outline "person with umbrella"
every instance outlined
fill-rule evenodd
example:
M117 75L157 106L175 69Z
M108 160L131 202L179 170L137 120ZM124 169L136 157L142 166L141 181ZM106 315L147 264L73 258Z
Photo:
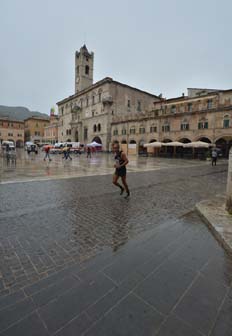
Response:
M50 146L48 145L44 147L45 155L44 160L45 162L47 157L49 160L50 161L52 161L51 157L50 159L50 153L49 155L50 151Z

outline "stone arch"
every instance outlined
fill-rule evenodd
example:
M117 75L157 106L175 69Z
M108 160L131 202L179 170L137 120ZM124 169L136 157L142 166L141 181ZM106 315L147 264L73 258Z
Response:
M232 137L228 138L224 137L220 138L218 138L215 142L217 148L219 148L223 157L227 157L229 156L229 152L230 148L232 145Z
M209 138L204 136L199 136L201 137L197 137L196 140L196 141L200 141L208 143L212 143L212 142Z
M121 142L121 144L127 144L127 142L124 138Z
M132 139L128 142L131 144L137 144L135 140L133 139Z
M166 143L171 142L172 142L172 140L168 138L165 138L162 142Z
M185 143L189 143L192 141L188 138L181 138L177 140L177 141L187 144Z
M93 143L94 141L97 142L98 144L102 144L102 141L100 137L99 136L95 136L92 141Z
M158 141L155 139L152 139L148 142L151 143Z

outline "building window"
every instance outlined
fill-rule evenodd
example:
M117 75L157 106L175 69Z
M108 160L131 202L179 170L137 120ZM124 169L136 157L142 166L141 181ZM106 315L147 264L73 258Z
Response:
M115 136L119 135L118 134L118 129L114 129L113 134Z
M223 128L229 128L230 126L230 119L229 115L225 115L227 116L224 116L223 124Z
M102 93L101 92L98 94L98 99L100 103L101 101Z
M86 99L86 104L87 108L89 104L89 99L87 97Z
M140 127L139 129L139 133L142 134L146 133L145 132L145 128L144 127Z
M95 96L92 96L92 105L96 104L95 103Z
M131 127L133 128L130 128L130 134L135 134L135 127Z
M83 105L83 99L80 99L80 106L82 109Z
M207 102L207 109L211 109L213 107L213 103L212 99L209 99Z
M189 130L189 123L187 122L182 122L181 125L181 130Z
M61 110L61 115L63 116L64 111L64 107L62 107Z
M92 110L92 117L94 117L94 110Z
M97 128L96 123L93 127L93 132L96 132L97 130Z
M201 120L203 121L199 121L198 125L198 129L208 129L208 121L206 120Z
M130 108L131 106L131 101L129 99L127 102L127 107Z
M122 131L122 135L126 135L126 133L127 133L125 128L123 128Z
M188 103L188 112L192 112L192 103Z
M154 133L157 132L157 127L155 126L151 126L150 129L150 133Z
M88 75L89 75L89 66L87 64L85 67L85 74Z
M166 124L162 126L162 131L165 132L170 132L170 125L168 124Z
M141 101L138 101L137 104L137 111L141 111Z
M98 127L98 132L102 131L101 130L101 124L99 122Z
M172 105L171 108L171 113L174 113L172 114L176 113L176 105Z

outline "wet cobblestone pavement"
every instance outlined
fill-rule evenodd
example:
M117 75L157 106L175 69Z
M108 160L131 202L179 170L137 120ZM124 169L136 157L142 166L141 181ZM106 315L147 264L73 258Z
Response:
M133 196L127 200L119 196L118 191L111 184L111 175L106 175L22 183L0 184L0 197L0 335L34 335L69 335L134 335L189 336L193 335L230 336L232 328L232 260L223 250L194 211L195 203L203 199L208 199L225 191L227 165L222 163L216 167L205 164L179 164L151 171L128 173L128 179Z

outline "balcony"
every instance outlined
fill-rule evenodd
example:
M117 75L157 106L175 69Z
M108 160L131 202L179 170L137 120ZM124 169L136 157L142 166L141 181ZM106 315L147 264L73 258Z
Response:
M103 105L112 105L113 104L113 100L112 96L110 96L102 98L102 101Z
M72 107L71 113L76 113L81 111L82 109L82 107L78 105L76 105Z

